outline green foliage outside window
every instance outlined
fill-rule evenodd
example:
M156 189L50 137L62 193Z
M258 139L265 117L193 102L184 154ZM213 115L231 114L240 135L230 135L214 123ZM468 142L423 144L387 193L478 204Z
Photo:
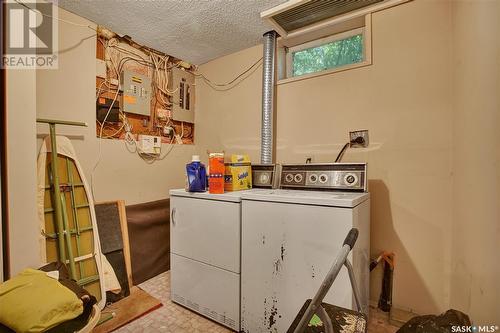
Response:
M292 54L293 72L293 76L298 76L306 74L343 66L363 61L363 34L358 34L345 39L338 40L318 46L298 51Z

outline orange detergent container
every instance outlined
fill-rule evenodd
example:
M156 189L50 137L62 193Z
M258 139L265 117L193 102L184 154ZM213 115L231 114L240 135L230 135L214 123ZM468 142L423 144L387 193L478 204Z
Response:
M220 194L224 193L224 175L225 171L224 158L224 153L209 153L209 193L216 194Z

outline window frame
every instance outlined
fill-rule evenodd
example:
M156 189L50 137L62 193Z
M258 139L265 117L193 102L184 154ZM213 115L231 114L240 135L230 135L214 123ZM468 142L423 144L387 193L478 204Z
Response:
M372 65L372 42L371 19L371 14L368 14L363 17L363 23L351 29L331 34L328 36L309 40L299 44L294 44L287 46L282 46L278 51L278 65L278 74L279 78L277 83L278 85L335 73ZM351 37L360 33L363 35L363 61L323 70L297 76L292 76L293 72L293 53L302 50L335 41Z
M322 70L297 76L293 76L293 54L296 52L320 46L337 41L345 39L361 34L363 38L363 44L365 44L365 27L362 27L336 34L301 44L291 47L287 49L286 58L286 64L287 78L297 78L303 76L342 68L366 62L366 54L365 45L363 45L363 60L359 62L344 65L332 68Z

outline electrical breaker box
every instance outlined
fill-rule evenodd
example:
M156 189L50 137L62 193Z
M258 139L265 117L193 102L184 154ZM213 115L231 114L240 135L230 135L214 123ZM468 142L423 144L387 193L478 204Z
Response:
M119 112L120 108L120 104L118 100L114 101L111 98L99 97L96 102L96 118L99 122L103 123L105 119L107 123L115 123L120 121Z
M172 120L181 121L190 123L194 123L195 97L195 76L191 73L178 68L172 68L172 85L171 89L175 91L173 95Z
M151 84L151 80L149 77L132 72L133 71L124 70L121 75L121 85L123 90L122 107L123 112L136 114L150 116Z
M143 135L138 135L138 143L140 148L140 152L144 154L146 154L159 155L161 151L161 137L157 136Z

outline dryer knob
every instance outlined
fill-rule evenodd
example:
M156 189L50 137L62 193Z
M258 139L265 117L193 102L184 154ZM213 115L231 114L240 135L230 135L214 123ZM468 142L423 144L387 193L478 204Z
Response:
M270 178L268 174L266 173L262 173L259 178L259 182L262 184L266 184L268 183Z
M345 183L349 186L353 186L357 183L358 179L356 175L351 173L348 173L344 178Z
M320 183L324 184L325 183L328 181L328 176L325 174L321 174L319 177L319 179Z
M318 179L318 176L315 174L311 174L309 177L309 181L312 183L316 183Z
M302 174L296 174L294 178L294 179L296 183L300 183L303 179L303 178Z

